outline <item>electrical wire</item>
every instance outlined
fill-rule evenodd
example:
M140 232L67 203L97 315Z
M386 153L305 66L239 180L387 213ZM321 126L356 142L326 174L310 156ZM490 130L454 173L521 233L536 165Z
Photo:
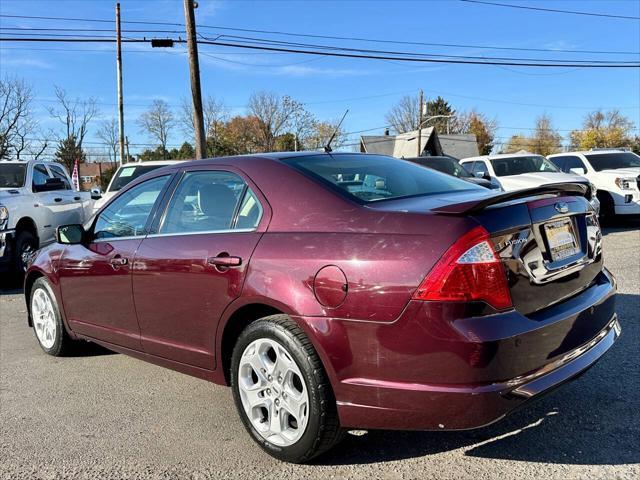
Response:
M640 17L610 14L598 13L592 12L576 11L556 9L509 4L479 0L458 0L465 3L469 3L501 7L547 12L588 16L632 20L640 20Z

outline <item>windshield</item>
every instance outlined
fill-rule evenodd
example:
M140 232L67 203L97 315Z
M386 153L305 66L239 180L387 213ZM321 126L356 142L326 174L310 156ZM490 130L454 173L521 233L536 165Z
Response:
M457 191L483 189L475 185L436 171L424 168L411 162L385 156L350 154L333 154L331 155L317 155L289 158L285 162L336 190L360 202L369 202L413 196L429 195Z
M425 157L424 160L420 159L419 163L422 165L456 177L463 178L471 177L470 173L461 165L456 160L448 158L433 158Z
M108 191L110 192L114 192L119 190L135 179L147 173L159 168L166 166L167 165L140 165L125 166L121 167L116 173L112 181Z
M12 163L6 163L0 162L0 188L19 188L24 186L26 173L26 164Z
M587 154L586 157L596 171L600 171L608 169L616 169L625 168L640 167L640 156L637 155L631 152L617 152L615 153Z
M536 155L534 156L524 156L493 159L491 161L495 173L498 177L540 172L559 172L558 168L545 158L541 156Z

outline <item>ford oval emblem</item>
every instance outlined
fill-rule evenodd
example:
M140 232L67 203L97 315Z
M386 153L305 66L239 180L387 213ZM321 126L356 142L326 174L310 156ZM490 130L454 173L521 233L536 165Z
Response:
M569 207L567 203L565 202L557 202L559 203L555 203L554 208L560 213L566 213L569 211Z

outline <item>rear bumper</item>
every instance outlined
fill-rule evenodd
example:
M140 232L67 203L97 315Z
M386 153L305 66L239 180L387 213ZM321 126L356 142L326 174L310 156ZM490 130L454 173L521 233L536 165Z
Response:
M614 311L615 287L612 277L604 271L591 287L572 298L528 317L513 312L481 317L460 318L457 310L450 305L412 302L398 320L386 325L330 319L325 325L317 325L315 334L324 333L319 337L323 359L331 364L333 383L342 427L355 428L406 429L428 430L477 428L494 422L528 401L578 376L601 358L619 336L620 328Z

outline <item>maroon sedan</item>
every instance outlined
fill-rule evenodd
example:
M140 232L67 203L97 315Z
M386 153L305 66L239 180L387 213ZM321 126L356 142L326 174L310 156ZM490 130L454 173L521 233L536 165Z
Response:
M43 350L52 355L64 355L76 341L84 340L232 388L235 403L248 433L271 455L291 462L304 462L334 446L345 429L469 429L492 423L523 403L579 375L598 360L613 344L621 331L615 315L615 282L603 265L601 229L580 185L568 184L497 194L459 179L395 158L359 154L281 153L189 162L155 171L131 183L106 204L89 224L59 227L56 244L39 251L24 280L30 323Z

